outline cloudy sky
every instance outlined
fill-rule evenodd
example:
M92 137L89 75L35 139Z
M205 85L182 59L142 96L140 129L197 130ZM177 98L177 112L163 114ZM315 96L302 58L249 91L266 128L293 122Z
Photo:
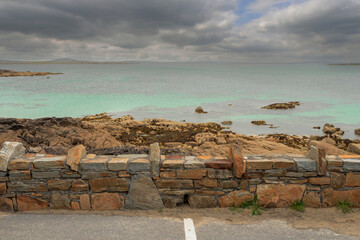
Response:
M360 0L100 0L0 0L0 59L19 60L37 60L63 58L71 58L87 60L127 60L150 61L236 61L259 62L302 62L306 61L325 62L360 62Z

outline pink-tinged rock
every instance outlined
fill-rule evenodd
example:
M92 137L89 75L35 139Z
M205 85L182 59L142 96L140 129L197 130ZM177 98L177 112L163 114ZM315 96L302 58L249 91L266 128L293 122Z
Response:
M325 207L333 207L337 205L339 201L344 201L346 200L352 203L354 208L355 207L360 207L360 189L356 189L344 191L339 191L329 188L323 190L321 194L322 200L322 205Z
M247 201L253 200L254 197L255 196L248 191L239 190L241 191L235 191L231 192L227 195L222 197L219 199L219 203L221 207L229 207L234 206L238 207L242 205L241 204Z
M13 201L9 198L0 197L0 211L13 211L14 209L13 205Z
M227 160L213 160L215 161L210 161L205 163L206 168L225 169L231 169L232 167L232 162Z
M80 210L80 206L79 202L76 202L72 201L71 204L71 209L74 210Z
M82 145L78 145L78 146L71 148L68 152L68 154L66 164L69 165L72 170L77 171L78 171L80 160L86 157L86 150L84 146Z
M84 194L80 195L80 206L81 210L89 210L91 209L90 198L88 194Z
M260 204L265 207L289 207L293 202L297 201L301 201L305 190L305 185L301 185L293 184L289 185L279 184L262 184L257 186L257 194Z
M316 192L308 192L310 193L305 193L302 200L305 204L306 207L317 208L321 207L321 203L319 194Z
M246 170L246 162L245 162L239 146L235 145L231 145L229 151L229 157L233 164L233 173L236 177L241 178L245 172Z
M92 205L92 209L95 210L120 210L121 206L121 203L119 195L116 193L99 193L97 194L93 194L91 198Z
M17 196L18 211L25 211L36 210L40 210L48 208L49 204L47 201L30 196L26 195L20 195L22 196Z

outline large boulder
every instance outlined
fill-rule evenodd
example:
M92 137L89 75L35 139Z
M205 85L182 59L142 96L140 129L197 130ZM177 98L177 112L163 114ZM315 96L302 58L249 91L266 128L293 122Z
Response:
M0 171L7 171L8 163L11 160L21 156L25 154L25 149L22 143L16 142L4 142L4 145L0 152Z
M312 140L309 144L310 147L313 146L319 149L324 149L327 155L339 155L344 154L344 151L338 148L331 144L325 142Z
M69 165L72 170L77 171L78 171L80 160L86 157L86 150L84 146L83 145L79 145L77 146L72 148L68 151L68 155L67 159L66 164Z
M151 178L146 176L141 175L137 175L132 178L129 191L125 201L125 207L131 209L160 209L164 207L163 202Z
M348 147L348 151L351 152L358 154L360 154L360 144L350 143Z

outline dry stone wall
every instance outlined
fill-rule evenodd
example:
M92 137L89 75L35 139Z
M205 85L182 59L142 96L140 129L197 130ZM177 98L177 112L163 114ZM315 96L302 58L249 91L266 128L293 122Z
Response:
M57 156L42 154L24 154L24 148L18 143L7 143L0 152L0 210L9 210L20 211L48 209L99 210L144 209L160 209L164 207L171 208L187 204L194 208L205 208L239 206L244 202L257 196L261 205L265 207L287 207L296 201L302 201L309 207L331 207L346 199L353 203L354 207L360 207L360 155L325 156L325 152L312 146L308 157L299 155L274 155L268 156L256 155L242 156L240 147L233 145L229 150L229 158L206 156L190 156L160 155L159 144L151 144L149 154L107 156L87 154L85 148L80 145L70 150L67 156Z

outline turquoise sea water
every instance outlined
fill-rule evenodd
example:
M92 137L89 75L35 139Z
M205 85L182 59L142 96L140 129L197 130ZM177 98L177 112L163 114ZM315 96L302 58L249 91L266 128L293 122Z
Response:
M239 133L248 134L285 133L302 135L321 134L320 130L314 130L312 126L321 126L328 121L346 130L346 137L355 138L353 130L360 127L360 66L331 66L324 64L254 64L232 63L138 63L136 64L30 64L0 65L0 69L59 72L65 74L40 77L24 77L0 78L0 117L35 118L50 116L60 117L65 116L80 117L86 115L107 112L117 116L129 114L140 120L144 118L165 118L179 121L198 122L233 120L232 130ZM260 108L273 102L300 101L302 105L291 110L265 110ZM252 126L251 120L264 120L280 128L272 129L265 126ZM200 104L209 114L195 114L194 109Z

